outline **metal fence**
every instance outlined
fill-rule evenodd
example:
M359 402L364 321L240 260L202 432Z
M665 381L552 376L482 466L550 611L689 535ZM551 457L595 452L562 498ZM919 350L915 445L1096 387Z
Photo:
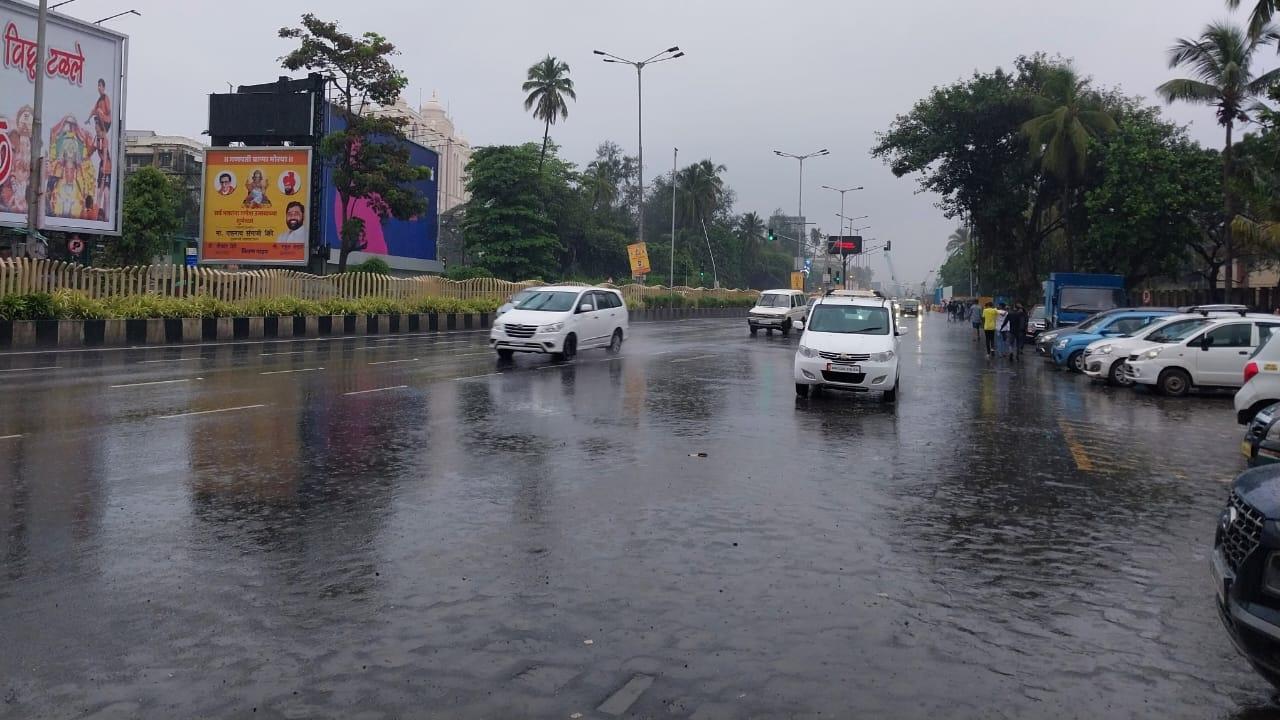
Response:
M176 265L157 265L116 268L91 268L68 262L21 259L0 259L0 296L62 290L78 291L94 299L125 295L156 294L175 297L210 296L227 302L282 297L312 300L343 298L381 297L404 301L435 297L463 300L478 299L504 299L519 290L546 284L534 281L512 282L491 278L452 281L436 276L400 278L368 273L352 273L318 276L291 270L275 269L233 271ZM679 287L628 285L617 286L627 300L677 293L693 299L712 297L727 299L756 296L757 291Z

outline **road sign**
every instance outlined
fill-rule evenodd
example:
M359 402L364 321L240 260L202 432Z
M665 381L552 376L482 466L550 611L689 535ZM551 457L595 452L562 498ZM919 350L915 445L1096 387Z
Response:
M791 290L804 291L805 274L803 271L796 271L791 273Z
M68 241L67 247L69 252L74 255L78 255L82 253L85 247L84 241L78 237L74 237Z
M185 265L189 267L193 267L197 266L198 258L198 248L192 247L188 247L186 250L185 261Z
M647 275L651 271L649 259L647 253L647 247L644 242L627 245L627 247L632 276L642 276Z
M863 237L854 235L856 236L829 236L827 242L827 252L831 255L854 255L862 253L863 243Z

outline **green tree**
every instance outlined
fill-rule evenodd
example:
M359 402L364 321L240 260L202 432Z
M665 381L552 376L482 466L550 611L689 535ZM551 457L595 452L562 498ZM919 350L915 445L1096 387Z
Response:
M491 270L499 277L511 280L521 280L558 277L559 273L559 258L564 248L555 232L556 224L544 208L542 175L536 150L527 146L493 146L477 149L466 169L469 176L467 188L471 196L462 226L470 256L475 263Z
M1249 31L1252 37L1262 37L1265 27L1270 24L1280 7L1280 0L1252 0L1254 6L1250 14ZM1227 6L1234 11L1241 5L1241 0L1227 0Z
M322 21L309 12L301 17L301 28L280 28L279 37L298 40L300 45L281 60L285 69L318 71L333 78L335 108L346 127L328 134L320 141L319 156L331 170L340 205L340 237L339 272L345 272L349 253L366 248L364 220L352 216L356 201L365 200L382 222L392 218L404 220L427 211L428 202L412 184L430 177L430 168L411 165L408 146L403 144L405 119L368 113L375 106L390 106L398 99L408 80L389 60L399 52L381 35L369 31L357 38L342 31L336 23Z
M1116 122L1103 107L1101 98L1089 89L1087 80L1080 78L1068 63L1053 68L1048 72L1040 95L1032 99L1032 108L1038 115L1023 124L1022 129L1031 140L1031 150L1038 159L1042 172L1055 179L1061 188L1059 215L1062 219L1066 245L1067 271L1075 268L1075 240L1071 221L1075 199L1074 194L1086 171L1090 147L1099 137L1116 129Z
M169 251L174 236L181 227L180 199L172 181L156 168L147 166L131 174L125 184L122 214L122 233L120 237L107 243L105 252L107 264L115 266L143 265L152 263L156 257Z
M568 76L570 69L567 63L548 55L544 59L533 65L527 70L527 79L522 86L523 91L529 93L525 100L524 105L526 111L532 111L535 118L542 120L545 124L543 146L539 159L538 169L541 173L547 150L550 125L568 118L567 98L577 101L573 82Z
M707 227L707 222L717 212L726 208L727 191L721 173L726 170L725 166L712 163L710 160L703 160L681 170L677 175L678 189L677 198L677 213L685 225L694 225L701 228L712 269L714 279L718 282L718 270L715 253Z
M969 248L972 240L972 231L966 226L958 226L949 236L945 249L949 258L954 255Z
M1225 215L1229 223L1237 215L1237 203L1231 180L1234 172L1233 157L1233 131L1236 124L1250 121L1249 112L1265 92L1280 79L1280 68L1257 75L1253 72L1255 56L1260 44L1276 39L1280 33L1274 25L1262 25L1253 36L1228 23L1215 23L1207 26L1198 39L1179 39L1169 51L1169 68L1184 66L1191 70L1193 77L1170 80L1156 90L1167 102L1182 101L1216 107L1219 124L1225 129L1225 142L1222 157L1222 189ZM1233 283L1234 249L1230 232L1224 228L1227 273L1224 284L1229 297Z

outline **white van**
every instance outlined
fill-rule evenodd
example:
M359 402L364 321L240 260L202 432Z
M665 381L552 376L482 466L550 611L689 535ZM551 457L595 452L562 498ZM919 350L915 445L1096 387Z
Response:
M619 352L629 331L629 315L624 298L619 291L609 288L565 286L535 288L533 294L505 313L494 323L490 333L490 345L503 360L510 359L516 352L550 354L557 359L570 359L580 350L602 347L615 354Z
M776 328L785 336L790 334L791 329L804 321L808 310L808 298L803 292L794 290L767 290L762 292L756 304L748 313L748 322L751 336L755 336L760 329L765 329L770 335Z

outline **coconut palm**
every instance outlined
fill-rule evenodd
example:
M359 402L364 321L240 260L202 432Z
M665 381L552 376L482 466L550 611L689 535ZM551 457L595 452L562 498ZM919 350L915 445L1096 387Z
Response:
M529 93L524 102L524 108L545 123L544 138L539 165L539 172L541 172L549 140L549 127L558 120L567 119L568 113L566 98L576 100L573 82L568 76L570 69L567 63L548 55L544 59L530 67L527 72L527 81L522 84L523 91Z
M1227 224L1232 223L1236 215L1236 203L1230 180L1234 173L1233 134L1236 123L1247 123L1250 119L1249 112L1269 87L1280 81L1280 68L1255 76L1253 63L1257 49L1264 43L1280 38L1280 32L1274 24L1262 24L1255 34L1247 34L1237 26L1223 22L1208 25L1198 39L1179 39L1169 51L1169 68L1187 66L1194 77L1170 80L1157 88L1157 92L1169 103L1178 100L1215 107L1219 124L1225 129L1225 142L1223 154L1223 195ZM1234 260L1231 233L1227 232L1225 246L1227 271L1224 286L1229 295L1232 288Z
M1023 124L1022 129L1031 141L1031 151L1038 157L1042 172L1056 179L1062 188L1060 215L1063 220L1066 239L1068 270L1074 262L1074 239L1070 222L1074 193L1085 173L1091 143L1103 135L1116 129L1115 121L1102 105L1101 99L1088 88L1088 80L1081 78L1070 65L1053 68L1045 80L1041 95L1032 100L1037 116Z
M1255 0L1255 5L1250 14L1249 32L1252 37L1260 37L1263 31L1280 9L1280 0ZM1241 0L1227 0L1227 6L1234 11L1241 5Z
M945 250L949 258L968 248L971 242L972 236L970 228L966 226L960 226L950 234Z
M685 224L696 223L701 227L712 264L713 275L718 285L718 270L705 222L722 206L726 192L724 182L719 174L726 170L725 165L717 165L705 159L680 171L677 178L678 187L681 191L678 197L677 211L681 216Z
M588 164L583 177L583 183L591 200L593 209L610 208L620 195L619 183L621 170L620 161L612 159L598 159Z

